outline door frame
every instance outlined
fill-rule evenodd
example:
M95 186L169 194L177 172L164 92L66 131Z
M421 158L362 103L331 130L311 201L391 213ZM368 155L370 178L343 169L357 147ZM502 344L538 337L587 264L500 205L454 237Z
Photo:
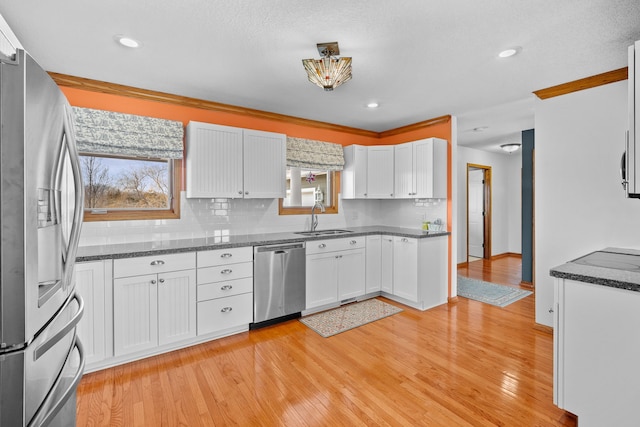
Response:
M491 260L491 218L492 214L491 207L491 196L492 192L491 187L491 181L492 171L491 166L467 163L466 172L466 261L468 266L469 258L469 171L472 169L481 169L484 173L483 182L484 180L484 205L483 209L485 214L484 217L484 238L483 259Z

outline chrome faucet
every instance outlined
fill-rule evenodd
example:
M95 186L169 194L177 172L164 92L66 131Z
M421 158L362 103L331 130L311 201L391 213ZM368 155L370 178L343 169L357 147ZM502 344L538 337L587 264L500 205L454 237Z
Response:
M311 231L315 231L318 224L318 219L316 214L315 213L315 208L319 206L322 213L326 212L325 211L325 207L320 201L316 201L312 208L311 213Z

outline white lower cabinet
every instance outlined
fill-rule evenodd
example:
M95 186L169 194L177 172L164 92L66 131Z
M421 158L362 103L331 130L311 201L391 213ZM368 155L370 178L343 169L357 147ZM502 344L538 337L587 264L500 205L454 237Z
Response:
M111 260L96 261L75 263L75 277L76 289L84 301L84 313L77 327L77 333L83 345L86 362L86 370L90 370L93 364L103 361L112 354L112 307L111 284L112 264Z
M379 261L381 272L381 291L389 293L393 293L393 238L392 236L382 235L381 238L381 258Z
M249 324L253 322L253 247L248 247L233 248L198 252L197 287L197 334L200 336L228 331L234 328L248 328Z
M637 366L640 359L640 337L637 326L640 322L640 292L626 290L600 285L555 278L554 330L554 404L577 415L580 427L599 426L639 426L640 422L637 404L640 399L640 371Z
M394 237L393 242L393 294L399 297L418 302L418 240L404 237Z
M119 356L147 350L195 337L196 333L196 290L195 253L187 253L114 260L114 285L113 289L114 307L114 355ZM131 272L136 263L139 270L144 272L157 271L156 273L124 277L118 275Z
M366 237L366 256L365 293L367 294L381 291L381 266L382 248L381 243L382 239L382 235L370 235Z
M306 251L306 310L317 308L349 299L356 298L365 294L365 237L360 237L323 240L307 242Z

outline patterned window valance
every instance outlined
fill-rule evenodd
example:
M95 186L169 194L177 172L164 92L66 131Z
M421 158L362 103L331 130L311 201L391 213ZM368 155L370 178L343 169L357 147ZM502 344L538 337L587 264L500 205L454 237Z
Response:
M314 170L339 171L343 169L344 161L343 147L338 144L299 138L287 137L287 166L297 167Z
M76 138L79 151L89 153L164 159L181 159L183 155L183 126L182 122L142 116L92 109L73 107L75 118Z

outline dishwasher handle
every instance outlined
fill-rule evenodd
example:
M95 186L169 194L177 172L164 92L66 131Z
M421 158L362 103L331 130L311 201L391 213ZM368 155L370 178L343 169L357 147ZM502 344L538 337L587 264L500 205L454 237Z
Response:
M288 250L302 249L306 248L304 242L300 243L295 243L282 245L282 244L277 245L255 246L254 249L254 253L269 252L274 252L278 254L288 253Z

